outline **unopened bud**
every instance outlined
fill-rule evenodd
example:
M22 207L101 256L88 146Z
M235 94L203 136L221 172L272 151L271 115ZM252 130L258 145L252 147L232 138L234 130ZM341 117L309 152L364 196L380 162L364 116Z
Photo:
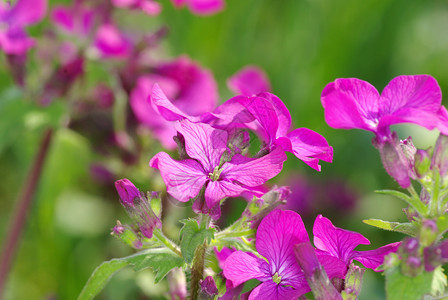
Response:
M409 237L404 239L400 246L398 251L402 257L405 257L414 256L418 255L418 251L420 246L418 239L411 237Z
M411 206L404 208L402 210L406 215L409 221L411 222L416 220L416 219L419 215L417 211Z
M403 151L395 131L391 139L385 140L380 143L376 142L376 146L379 150L383 165L387 173L393 178L397 181L402 188L407 188L411 185L409 174L411 170L410 167L410 162Z
M117 221L117 225L112 230L111 234L119 239L124 243L136 249L140 249L143 245L137 233L128 225L124 225L119 221Z
M422 226L420 232L420 241L423 247L429 246L430 245L436 240L438 233L438 229L435 221L433 220L423 220L422 222Z
M346 299L357 299L360 293L362 285L362 278L364 273L366 269L355 265L352 262L349 267L348 271L345 277L345 288L343 292L342 293L343 298Z
M431 158L427 150L418 149L415 155L414 168L416 174L419 178L423 178L429 171L431 166Z
M442 265L443 261L442 257L442 253L441 249L439 245L433 245L426 247L423 252L424 264L425 271L430 272L434 271L438 266Z
M442 177L443 177L447 174L448 170L448 136L441 134L440 134L436 142L436 143L433 154L432 161L432 168L436 168L438 169L441 176Z
M412 277L414 277L418 275L422 272L422 262L420 258L415 256L410 256L402 263L402 267L401 270L403 274Z
M162 225L160 219L156 216L144 194L139 191L128 179L122 179L115 182L115 186L120 197L120 201L123 206L128 214L134 221L138 226L141 232L145 237L150 238L152 237L152 234L155 227L161 228Z
M216 286L216 284L212 276L207 276L205 279L200 281L200 284L202 293L208 296L214 296L218 294L218 290Z
M171 299L176 300L183 300L187 299L187 294L186 279L185 274L183 270L179 268L173 268L168 274L168 280L169 288Z

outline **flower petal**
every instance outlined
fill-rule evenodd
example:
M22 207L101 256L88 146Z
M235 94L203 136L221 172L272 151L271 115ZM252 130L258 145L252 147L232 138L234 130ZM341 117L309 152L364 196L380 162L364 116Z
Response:
M47 7L47 0L18 0L12 8L7 16L7 21L11 26L16 27L21 27L29 25L38 22L44 18Z
M263 70L255 66L246 66L231 77L227 80L227 84L230 90L236 94L241 94L247 96L252 96L256 95L261 92L270 92L271 88L269 80L267 76Z
M333 148L331 147L323 136L307 128L297 128L288 134L287 137L291 142L292 151L294 155L303 161L308 165L314 169L320 172L321 168L319 164L319 159L328 162L332 162L333 156Z
M269 101L264 98L260 97L248 97L240 99L240 102L255 118L258 122L257 127L255 130L259 135L261 140L270 146L275 141L279 124L279 121L275 110L273 106Z
M374 269L378 268L382 264L386 255L392 252L396 252L401 243L397 241L396 243L392 243L373 250L363 251L354 251L352 255L352 259L356 260L363 264L366 268L370 268L374 270L379 271Z
M232 181L236 181L249 187L253 187L263 185L268 180L276 176L282 169L283 163L287 158L283 150L281 147L277 147L268 154L260 158L250 158L237 154L233 156L231 161L223 164L221 178Z
M186 202L197 196L199 192L208 179L208 178L204 173L202 166L195 160L189 159L178 161L173 160L167 153L161 152L153 157L149 163L150 167L159 169L164 182L167 187L167 192L179 201Z
M208 207L213 207L226 197L235 197L246 191L246 188L226 181L211 181L209 182L205 191L205 199Z
M290 280L295 281L297 276L304 276L301 270L295 259L293 248L294 245L301 242L309 241L308 235L300 215L292 211L288 211L274 210L265 217L261 222L257 230L256 237L256 250L269 261L271 275L276 273L286 280Z
M264 281L270 278L268 271L268 264L264 260L248 254L242 251L234 251L226 260L224 264L223 273L226 278L232 282L233 286L237 286L251 279L256 279Z
M314 245L319 249L327 252L333 256L338 258L348 265L352 257L353 249L360 244L369 245L370 241L360 234L352 231L350 231L335 227L330 220L320 215L318 215L315 220L313 229L314 239Z
M207 124L199 123L193 123L188 120L183 120L176 123L175 127L179 133L183 135L185 139L185 144L186 150L189 156L201 162L207 174L213 172L215 167L219 167L221 156L226 149L228 134L226 131L214 128Z
M164 92L159 85L155 83L152 88L150 100L154 109L164 118L168 121L175 121L179 120L188 119L193 122L199 121L199 119L195 117L189 115L185 113L175 106L167 97Z
M380 114L382 117L388 115L393 115L402 109L409 108L413 108L422 111L437 113L440 107L442 97L440 88L436 80L432 76L426 75L412 75L408 76L404 75L392 79L382 92L379 104L380 106ZM409 117L411 119L419 115ZM424 124L416 123L417 124L424 126ZM395 124L391 119L391 124Z
M378 121L378 103L379 95L377 90L369 83L355 78L342 78L328 84L324 89L322 93L321 99L325 112L325 119L329 127L347 129L358 128L368 130L375 132Z
M292 287L274 283L271 279L270 281L263 282L263 283L253 289L249 296L249 300L277 300L292 299L296 299L302 295L310 291L309 286L304 279L304 285L299 287Z

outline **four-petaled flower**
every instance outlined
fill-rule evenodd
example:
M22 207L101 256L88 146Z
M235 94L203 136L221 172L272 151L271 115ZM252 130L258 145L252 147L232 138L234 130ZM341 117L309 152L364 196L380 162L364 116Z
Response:
M200 192L204 188L205 202L209 210L218 210L212 217L219 218L219 202L226 197L235 197L246 191L256 193L260 193L256 188L278 174L282 169L286 156L279 147L268 154L259 158L251 158L235 153L231 158L227 146L228 135L226 131L214 128L207 124L199 123L193 123L187 120L183 120L176 123L176 130L185 138L185 149L190 158L179 161L174 160L165 152L158 153L150 160L150 166L159 169L162 177L167 187L167 192L176 199L182 202L201 196Z

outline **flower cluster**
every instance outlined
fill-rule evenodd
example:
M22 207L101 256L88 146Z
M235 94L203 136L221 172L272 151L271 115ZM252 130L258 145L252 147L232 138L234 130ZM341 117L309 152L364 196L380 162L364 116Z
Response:
M354 251L355 247L361 244L371 244L362 234L335 227L328 219L320 215L315 220L313 231L318 261L309 260L309 252L301 246L309 243L309 237L300 216L292 211L283 211L277 210L272 212L263 219L258 228L256 236L256 250L264 259L242 251L234 251L225 261L223 267L223 273L226 278L231 281L231 286L235 287L251 279L256 279L263 282L250 293L249 299L295 299L311 290L307 282L306 273L312 273L322 265L329 278L339 278L344 279L350 263L354 260L361 262L365 267L375 269L383 262L384 256L397 250L399 243L390 244L374 250L364 251Z

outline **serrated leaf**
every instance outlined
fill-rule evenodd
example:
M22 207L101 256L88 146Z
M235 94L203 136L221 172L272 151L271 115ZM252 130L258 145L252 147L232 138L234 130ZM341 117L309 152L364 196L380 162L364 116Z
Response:
M183 266L184 262L183 258L176 255L170 251L166 249L152 249L151 254L145 256L143 260L138 259L129 261L133 266L134 271L139 271L149 267L154 271L155 275L155 283L157 283L166 276L167 273L174 268Z
M383 194L392 196L402 200L413 207L422 215L426 215L427 209L427 207L418 199L409 196L401 192L393 190L376 190L375 192L379 194Z
M412 223L407 223L391 222L378 219L369 219L367 220L363 220L364 223L381 229L403 233L414 237L416 236L418 232L418 228Z
M417 300L421 299L425 294L429 294L431 291L431 283L433 279L434 272L423 272L419 275L414 277L410 277L402 274L400 271L400 267L395 267L385 272L386 278L386 291L387 299L402 300Z
M439 267L435 269L433 273L434 273L433 278L431 285L431 295L435 296L439 296L443 294L447 285L447 278L443 271L443 268L439 266Z
M181 239L180 244L182 254L186 262L190 264L193 261L194 253L197 247L202 244L206 241L209 243L214 238L214 234L215 230L212 228L200 228L196 220L192 219L188 219L181 222L185 223L180 232Z
M77 300L93 299L104 287L112 276L119 270L129 265L133 266L134 271L139 271L149 267L155 272L155 282L158 283L172 269L176 267L182 267L184 263L183 259L170 251L170 250L162 248L158 248L156 249L148 249L127 257L113 259L109 261L104 262L96 268L87 282L80 294Z

